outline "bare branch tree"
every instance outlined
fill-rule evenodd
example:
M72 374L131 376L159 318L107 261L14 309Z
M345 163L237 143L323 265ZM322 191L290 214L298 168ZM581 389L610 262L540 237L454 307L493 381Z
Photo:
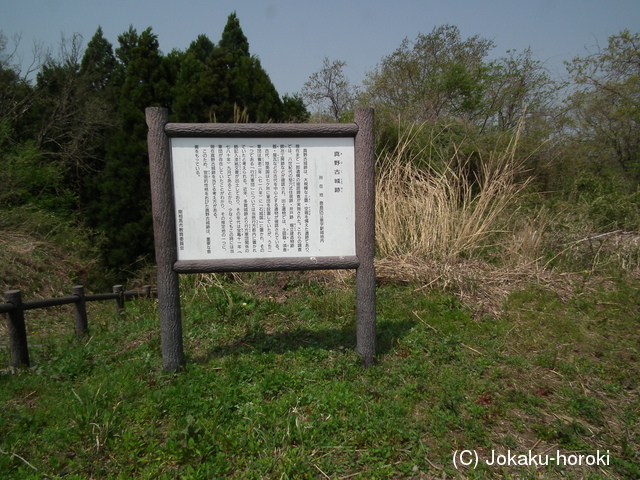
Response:
M13 48L8 50L9 40L0 29L0 121L7 121L13 124L27 112L35 100L36 95L34 90L30 87L30 77L41 67L44 54L44 49L41 43L34 43L31 62L24 71L22 64L22 59L19 48L21 40L21 35L15 34L12 41Z
M323 61L323 66L321 70L312 74L304 85L302 91L302 95L309 105L315 108L317 116L321 118L329 118L337 123L342 120L347 112L353 109L354 103L357 95L357 91L356 87L352 86L349 81L342 72L347 62L338 60L332 62L326 56Z

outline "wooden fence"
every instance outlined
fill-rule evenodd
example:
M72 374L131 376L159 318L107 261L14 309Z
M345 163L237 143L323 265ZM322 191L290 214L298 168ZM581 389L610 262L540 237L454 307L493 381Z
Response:
M0 303L0 313L6 313L7 318L12 366L17 367L30 367L24 311L69 304L74 304L75 332L78 337L86 336L89 332L86 306L86 302L114 300L117 313L125 307L125 298L151 298L152 291L150 286L144 286L141 291L124 291L123 285L114 285L112 293L87 295L84 292L84 286L73 286L71 296L40 300L22 301L21 290L10 290L4 292L4 303Z

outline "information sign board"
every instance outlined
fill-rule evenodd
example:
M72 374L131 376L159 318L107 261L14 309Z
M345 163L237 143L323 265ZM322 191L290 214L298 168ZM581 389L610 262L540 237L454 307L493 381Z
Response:
M347 137L332 138L171 138L171 153L176 223L177 259L181 261L198 260L223 260L296 257L356 256L355 219L354 139Z
M185 364L182 335L182 318L178 274L323 269L356 269L356 348L365 366L374 364L376 350L375 253L375 195L373 109L356 109L353 124L262 124L168 123L168 109L150 106L145 112L148 128L149 163L157 270L158 305L163 363L167 371L179 371Z

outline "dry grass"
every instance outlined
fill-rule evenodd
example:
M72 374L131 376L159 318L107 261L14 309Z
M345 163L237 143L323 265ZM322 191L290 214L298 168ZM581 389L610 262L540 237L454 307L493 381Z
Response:
M640 279L640 235L636 232L617 231L597 235L574 231L581 225L561 228L552 214L543 208L530 215L523 215L517 205L531 179L526 175L525 158L517 158L518 129L502 152L496 151L481 163L476 174L470 175L469 164L455 155L440 170L420 168L433 152L425 150L415 152L414 144L421 133L421 126L416 126L406 132L396 149L380 158L376 188L376 230L378 253L376 264L378 282L413 283L418 291L428 289L449 291L471 308L476 316L501 314L504 303L510 293L534 284L555 292L561 298L568 298L576 292L604 286L607 282L607 271L622 271ZM499 256L499 266L491 265L479 252L490 246L495 247L494 257ZM560 271L551 264L561 261L569 267Z
M446 291L452 293L464 304L471 309L474 317L479 318L485 315L496 317L502 313L505 300L513 292L534 284L553 291L561 298L571 298L579 284L582 291L603 286L605 279L588 279L582 274L560 273L542 269L535 263L498 268L480 260L463 260L456 262L443 262L423 259L418 257L403 256L380 259L376 261L376 273L378 281L382 283L402 283L415 285L415 292L430 290Z
M555 253L544 265L545 269L558 260L564 263L578 267L584 272L604 274L611 272L623 272L633 278L640 279L640 232L616 230L611 232L599 233L572 232L560 238L553 238L548 242L553 244Z
M492 153L488 159L481 161L477 172L472 173L469 161L460 161L458 154L440 170L427 171L416 166L425 151L410 154L412 143L420 133L421 127L417 126L405 133L395 150L380 158L376 188L376 224L378 253L382 258L407 255L451 261L463 255L469 256L479 249L485 247L493 236L504 229L507 219L515 212L512 208L529 180L520 181L525 169L523 160L516 157L518 134L514 135L505 151Z
M505 235L501 244L501 256L503 265L511 265L517 268L523 266L542 263L543 252L545 245L545 238L549 228L547 214L546 210L542 210L533 217L527 216L522 216L515 219L509 232Z
M30 300L37 298L52 298L58 296L69 295L72 283L84 275L91 268L95 261L91 259L75 259L71 252L67 252L52 242L48 241L27 233L0 231L0 287L1 291L16 289L22 290L24 298Z
M33 234L15 231L0 231L0 293L13 289L21 290L23 301L52 298L71 295L71 286L80 283L79 280L87 275L95 261L91 259L80 258L53 242ZM30 335L37 331L42 334L58 327L54 326L60 312L70 307L55 307L30 312L28 319ZM6 322L0 320L0 345L8 338Z

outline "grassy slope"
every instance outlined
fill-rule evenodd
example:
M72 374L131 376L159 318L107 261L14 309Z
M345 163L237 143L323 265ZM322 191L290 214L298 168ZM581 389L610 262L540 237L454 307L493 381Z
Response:
M361 369L355 352L354 293L351 283L331 282L296 275L260 274L234 282L218 277L183 277L184 339L190 366L179 375L162 374L155 302L131 302L122 318L116 318L110 305L93 306L90 314L91 338L80 342L71 337L72 315L63 335L38 338L43 347L32 349L34 367L28 372L4 371L0 376L0 478L235 478L444 478L555 478L640 478L639 289L622 282L614 288L586 294L578 290L567 299L535 284L510 294L501 316L477 318L452 295L409 286L383 285L378 290L379 363L373 369ZM502 467L483 465L456 471L452 454L461 449L475 449L483 459L493 451L591 453L610 450L609 467ZM8 351L0 349L0 365L8 365Z
M20 289L23 293L23 300L70 295L71 286L82 283L96 287L102 279L98 269L96 238L90 239L86 231L75 225L69 219L28 207L20 207L10 210L0 209L0 293L7 290Z

